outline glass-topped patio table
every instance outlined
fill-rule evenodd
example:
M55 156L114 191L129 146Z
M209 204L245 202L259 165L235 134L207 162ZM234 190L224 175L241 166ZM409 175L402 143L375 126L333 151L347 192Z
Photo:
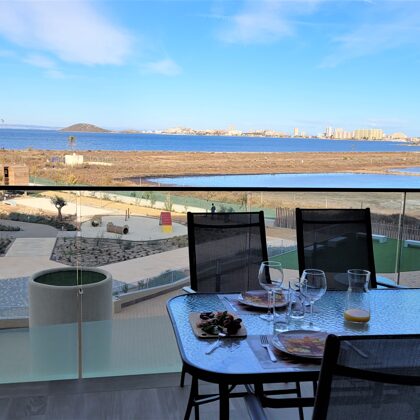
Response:
M272 334L272 323L259 318L261 312L241 311L235 314L235 307L228 301L238 295L196 293L178 296L168 300L167 307L185 370L194 377L186 418L188 418L195 398L198 396L197 379L218 384L220 395L220 419L229 419L229 386L239 384L271 383L295 381L317 381L321 364L292 358L276 352L277 363L264 363L256 356L255 343L258 336ZM420 289L383 289L370 291L371 319L367 324L356 324L345 321L343 317L346 291L329 291L316 303L313 318L314 322L322 331L339 335L379 335L412 334L420 332ZM227 310L241 318L247 331L247 336L243 338L222 338L222 345L209 354L205 354L214 340L199 338L194 334L189 319L190 312L219 311ZM310 405L307 398L303 406Z

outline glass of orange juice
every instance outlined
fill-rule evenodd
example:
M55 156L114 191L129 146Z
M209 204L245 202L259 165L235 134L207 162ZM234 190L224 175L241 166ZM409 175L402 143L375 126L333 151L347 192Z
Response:
M349 285L346 296L346 303L344 313L344 318L346 321L360 323L365 323L369 321L371 312L370 307L369 289L368 288L370 277L370 273L368 270L358 269L349 269L347 273Z

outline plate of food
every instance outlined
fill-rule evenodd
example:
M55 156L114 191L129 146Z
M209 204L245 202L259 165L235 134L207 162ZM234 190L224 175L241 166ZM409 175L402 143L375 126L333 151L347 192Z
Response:
M325 343L328 333L318 331L304 330L293 330L280 333L273 336L272 343L274 347L287 354L293 356L321 360L324 352Z
M239 303L249 306L262 309L268 309L268 296L267 291L263 290L256 290L252 291L242 292L238 299ZM284 293L276 293L275 300L275 307L279 308L287 306L287 301Z
M220 333L226 334L226 337L245 337L247 333L241 319L232 314L227 311L212 311L208 312L192 312L189 316L190 323L196 336L202 338L213 338L218 337Z

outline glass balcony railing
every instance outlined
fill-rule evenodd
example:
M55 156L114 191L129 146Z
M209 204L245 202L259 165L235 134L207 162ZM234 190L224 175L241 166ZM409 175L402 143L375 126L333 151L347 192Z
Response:
M186 212L209 212L213 203L217 212L264 210L269 255L283 262L286 280L295 277L298 272L294 208L298 207L309 208L371 208L376 270L379 275L405 287L420 287L420 190L372 190L338 189L333 190L237 189L156 188L148 187L125 189L121 188L32 186L26 190L4 187L0 208L0 377L2 383L72 378L173 372L180 371L181 364L165 305L169 298L183 292L182 287L189 285L188 243L186 221ZM171 219L165 219L165 212L169 212Z

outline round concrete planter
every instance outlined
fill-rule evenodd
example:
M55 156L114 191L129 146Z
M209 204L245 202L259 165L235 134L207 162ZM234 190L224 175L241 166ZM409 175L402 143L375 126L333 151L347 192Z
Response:
M76 323L79 319L79 289L82 289L82 321L96 321L112 319L112 275L104 270L95 268L81 269L77 270L70 267L63 268L45 270L34 274L29 282L29 327L36 326L69 323Z

